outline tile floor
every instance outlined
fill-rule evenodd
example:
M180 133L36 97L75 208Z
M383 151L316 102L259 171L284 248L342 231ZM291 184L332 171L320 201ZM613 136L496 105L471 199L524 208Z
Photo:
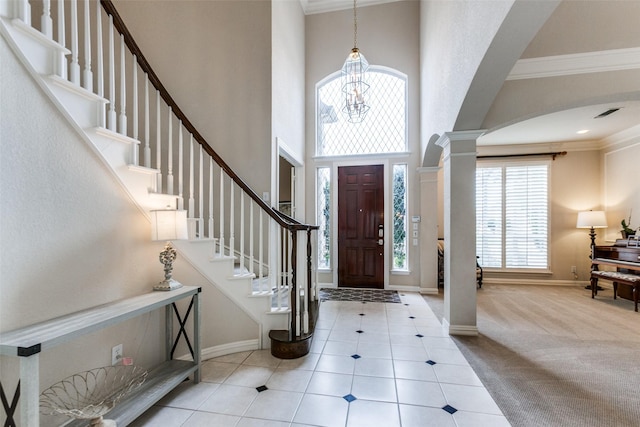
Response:
M237 353L204 361L202 369L202 381L197 385L186 381L139 418L132 426L191 427L201 426L268 427L302 427L306 426L349 427L412 427L416 426L457 427L477 426L498 427L510 425L452 340L444 333L438 320L420 294L401 294L402 303L385 303L333 301L323 302L311 352L302 359L282 360L272 357L269 350Z

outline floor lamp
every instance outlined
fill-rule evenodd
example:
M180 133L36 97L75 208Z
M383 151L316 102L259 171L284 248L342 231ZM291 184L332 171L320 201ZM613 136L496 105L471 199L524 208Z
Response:
M606 228L608 227L606 219L605 211L595 211L591 210L589 211L583 211L578 213L576 228L585 228L590 229L589 235L591 239L591 243L590 247L591 251L590 257L592 260L593 254L593 249L595 245L596 232L595 231L596 228ZM584 288L587 289L591 289L590 284ZM599 291L602 288L598 287Z

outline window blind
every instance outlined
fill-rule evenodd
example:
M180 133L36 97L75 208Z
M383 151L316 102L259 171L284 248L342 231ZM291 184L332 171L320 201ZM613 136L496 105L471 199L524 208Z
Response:
M548 164L536 164L534 165L507 165L483 167L479 165L476 170L476 225L477 231L476 249L482 267L506 269L546 269L548 265Z

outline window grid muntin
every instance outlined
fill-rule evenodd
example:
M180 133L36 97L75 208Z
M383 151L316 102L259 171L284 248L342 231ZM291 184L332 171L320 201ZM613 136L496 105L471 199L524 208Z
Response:
M367 94L367 101L373 106L362 123L350 123L342 112L342 107L344 102L339 72L318 84L316 91L317 107L317 124L316 155L321 156L356 155L387 153L400 153L407 152L407 128L406 124L407 110L407 79L403 74L381 67L370 67L367 77L371 87ZM389 108L383 109L383 104Z

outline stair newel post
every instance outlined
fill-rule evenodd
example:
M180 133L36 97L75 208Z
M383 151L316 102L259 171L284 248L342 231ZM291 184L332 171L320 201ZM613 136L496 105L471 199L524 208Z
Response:
M58 1L58 5L57 9L58 13L57 19L58 23L58 43L63 46L65 46L66 39L65 30L65 24L64 1ZM58 51L57 66L57 73L60 78L67 80L67 65L66 56L63 51ZM101 43L102 39L101 30L100 26L100 31L97 36L98 40L98 45L101 50ZM100 8L98 8L98 16L100 16Z
M70 75L70 81L75 84L79 86L80 84L80 66L78 60L78 27L77 0L71 0L71 15L70 19L71 23L71 52Z
M202 145L199 145L199 163L198 167L199 175L198 179L199 181L198 204L198 218L197 223L198 236L201 240L205 237L204 232L204 216L203 212L204 208L204 196L203 198L204 191L203 187L204 181L203 165L204 160L203 151Z
M133 121L133 139L138 140L139 136L139 121L138 116L139 112L138 91L138 78L137 71L138 67L137 62L137 57L134 53L132 60L132 93L133 103L132 107ZM132 144L131 163L132 164L138 167L139 163L139 144L135 143L137 144Z
M172 122L173 124L172 115L172 108L173 107L169 106L168 117L168 145L167 176L167 194L174 195L173 168L173 129Z
M219 226L219 253L221 257L225 255L224 244L225 244L224 227L224 207L225 203L224 196L224 172L222 168L220 168L219 206L220 207Z
M255 230L254 223L254 200L250 198L249 211L249 271L256 276L255 274L254 261L255 263L254 254L254 228ZM259 281L259 290L262 291L263 284Z
M90 19L90 0L84 0L84 14L83 12L84 20L84 61L83 82L83 86L87 91L93 92L93 74L91 68L91 42ZM97 5L98 9L99 5Z
M303 283L304 293L304 300L303 325L303 329L305 334L309 333L309 301L311 294L311 230L307 228L306 239L306 251L307 255L306 270L306 287Z
M297 250L297 240L295 231L291 230L291 253L290 251L291 264L290 299L291 318L290 335L290 340L293 340L298 334L298 329L300 322L300 316L298 300L298 296L296 274L296 266L297 258L296 254Z
M160 94L159 90L156 90L156 168L158 172L157 175L157 181L156 192L162 193L162 182L161 155L162 151L161 146L161 101Z
M229 225L230 229L229 234L229 252L230 256L235 257L235 235L234 231L235 219L234 217L235 213L235 193L234 184L233 180L230 180L230 203L229 208L230 212L229 221Z
M213 158L209 157L209 179L208 212L209 216L208 225L208 236L210 239L214 239L214 163ZM215 242L213 245L212 256L215 256Z
M126 104L126 71L125 52L125 48L124 35L120 34L120 106L119 125L120 133L123 135L127 135L127 127Z
M149 78L148 73L145 73L144 109L145 115L144 121L145 119L144 152L144 166L150 169L151 165L151 159L150 136L150 111L149 84Z
M193 136L194 135L190 134L189 153L189 189L188 212L188 233L189 239L195 239L195 224L196 220L194 219L195 215L194 185L194 145Z
M183 143L183 129L182 120L179 120L178 131L178 210L184 210L183 185L184 166Z
M115 94L115 79L114 36L113 16L109 15L108 56L109 62L108 66L109 92L109 108L107 124L108 122L108 129L115 132L116 130Z
M53 38L53 23L51 15L51 0L43 0L43 10L41 18L41 32L49 38Z

